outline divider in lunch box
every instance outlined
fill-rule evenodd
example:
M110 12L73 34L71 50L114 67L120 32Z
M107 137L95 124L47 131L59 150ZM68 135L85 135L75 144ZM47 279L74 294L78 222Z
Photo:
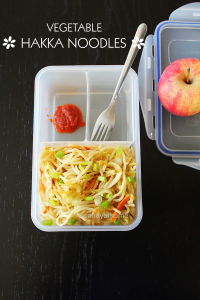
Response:
M81 141L90 141L91 134L96 121L101 112L105 110L109 105L123 66L84 66L76 67L64 66L62 67L48 67L42 70L42 73L36 81L36 91L38 86L38 97L36 97L38 104L37 114L39 117L39 141L42 143L54 142ZM138 96L138 84L136 74L131 70L126 79L116 102L115 107L115 127L109 141L134 141L135 120L134 113L136 109L136 103ZM52 122L50 122L50 118L52 119L58 105L60 105L71 103L79 107L82 113L83 119L86 123L86 127L81 127L76 131L71 134L65 133L61 134L56 131Z

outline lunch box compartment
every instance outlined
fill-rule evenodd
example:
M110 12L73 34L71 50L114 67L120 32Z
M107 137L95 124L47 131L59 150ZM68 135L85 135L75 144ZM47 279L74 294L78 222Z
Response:
M81 127L76 131L72 134L65 133L61 134L56 131L52 122L49 121L53 118L57 106L69 103L71 103L79 107L82 113L83 120L86 122L87 98L87 80L85 72L69 72L66 68L60 67L57 69L53 67L41 69L36 78L36 84L39 82L37 89L36 87L37 98L41 100L37 103L38 107L37 115L39 116L39 120L38 124L41 129L39 132L39 142L64 141L68 140L75 141L79 140L80 141L85 139L86 131L86 127ZM39 77L39 81L37 79Z
M160 75L168 65L178 59L185 58L195 58L200 59L200 38L200 24L190 24L186 23L182 24L174 24L174 22L168 22L157 27L157 33L158 38L157 43L157 49L160 44L160 50L157 56L157 66L158 68L160 63ZM200 149L200 139L198 138L200 135L200 113L189 117L182 117L176 116L170 113L163 107L161 109L161 117L162 143L167 149L175 152L183 150L192 151Z
M165 21L159 24L156 29L154 35L147 36L141 58L138 72L140 89L139 93L141 106L145 122L146 131L149 138L156 140L156 144L159 150L164 154L172 157L173 161L179 164L183 164L200 169L200 161L195 159L200 157L200 113L189 117L181 117L173 115L162 106L158 96L157 90L158 82L165 68L171 63L179 59L186 58L195 58L200 60L200 3L192 3L179 8L170 15L169 21Z
M34 129L33 138L33 156L32 179L32 195L31 212L32 220L36 227L44 231L126 231L135 228L140 222L142 218L142 201L141 178L140 136L138 81L136 73L131 69L125 81L116 103L115 107L116 125L110 140L105 142L91 142L90 137L97 118L103 110L107 108L110 102L123 66L55 66L42 69L37 75L35 81ZM128 225L90 226L83 225L79 226L45 226L41 224L42 219L41 212L42 205L40 201L39 188L39 182L40 174L38 166L41 149L45 146L56 147L66 146L69 144L86 145L85 146L102 144L104 146L110 145L117 146L134 147L136 166L136 182L137 182L135 203L136 207L136 217L132 223ZM48 119L52 118L57 106L62 104L71 103L77 105L80 109L83 115L83 119L86 123L85 127L80 128L72 134L60 134L56 132L53 123ZM49 117L45 116L49 113Z
M88 106L88 116L87 120L88 124L87 132L88 132L87 140L89 140L91 136L93 129L97 119L102 112L107 109L109 105L113 95L118 80L120 76L121 70L114 70L110 71L109 69L102 71L90 71L88 74L89 85ZM115 104L115 126L109 141L134 141L134 132L133 115L132 115L134 103L135 102L130 100L137 95L133 95L138 90L133 85L134 81L138 82L136 74L132 71L130 71L126 79L118 97Z

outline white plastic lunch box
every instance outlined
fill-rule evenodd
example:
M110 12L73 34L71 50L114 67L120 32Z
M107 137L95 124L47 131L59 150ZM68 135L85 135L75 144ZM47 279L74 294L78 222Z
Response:
M39 196L39 173L38 166L40 150L44 145L48 146L65 145L69 143L75 143L80 145L99 144L89 141L97 117L107 108L110 101L123 66L70 66L46 67L37 74L35 81L35 95L34 118L32 188L32 195L31 214L33 222L39 229L46 231L124 231L133 229L140 223L142 216L141 166L140 147L139 106L139 97L147 133L150 139L155 140L158 148L163 154L171 156L174 162L195 168L200 170L200 114L188 117L180 117L170 114L161 104L157 92L157 84L162 73L167 66L174 61L181 58L196 58L200 60L200 3L191 3L178 9L171 14L169 20L161 23L157 26L154 35L149 35L146 39L139 66L138 76L134 71L130 70L115 105L116 124L109 141L101 144L129 146L133 143L137 168L136 176L137 184L136 210L137 216L131 225L87 226L41 226L42 217ZM79 129L72 134L58 134L46 114L52 118L57 106L72 102L81 109L86 126Z
M157 92L157 85L161 75L164 70L168 65L176 60L183 58L195 58L200 60L200 2L186 5L174 11L170 16L169 21L165 21L159 24L156 29L154 35L149 35L146 39L145 44L140 62L138 75L139 77L140 88L139 93L141 106L145 122L146 131L149 138L156 141L158 149L164 154L172 157L175 163L184 165L198 169L200 169L200 113L189 117L181 117L170 114L161 104Z
M33 138L33 154L32 177L32 195L31 212L32 220L36 227L44 231L124 231L133 229L140 223L142 216L141 166L140 145L139 106L139 95L138 76L132 69L128 74L116 103L115 108L116 124L109 141L105 142L90 142L90 137L97 118L102 111L106 109L111 99L123 66L51 66L43 69L38 73L35 79L34 127ZM75 143L79 145L92 145L96 144L109 145L133 146L135 151L137 191L136 204L136 217L132 223L128 225L90 226L83 225L79 226L59 226L55 225L51 226L45 226L41 224L42 219L41 214L41 206L39 192L39 170L38 166L39 162L40 151L43 146L64 146L70 143ZM71 103L77 105L81 110L86 126L80 128L72 134L58 134L50 120L53 116L57 106L62 104Z

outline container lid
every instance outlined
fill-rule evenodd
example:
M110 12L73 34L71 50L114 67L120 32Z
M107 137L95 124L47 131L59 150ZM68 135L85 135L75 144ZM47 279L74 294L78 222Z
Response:
M179 117L171 114L162 106L157 94L157 85L161 75L164 70L170 63L181 58L196 58L200 60L200 3L192 3L179 8L170 15L170 20L162 22L157 26L154 36L150 35L146 38L145 44L140 63L139 68L140 101L144 117L147 134L151 139L156 139L157 146L162 153L169 156L191 158L200 157L200 113L189 117ZM152 50L154 45L155 55ZM155 93L154 90L154 78L155 80ZM155 119L155 129L154 126L154 117Z
M145 123L145 126L147 134L149 138L155 140L155 104L154 81L154 56L153 58L154 52L154 37L153 35L149 35L146 39L140 62L138 71L139 85L139 95L141 107Z

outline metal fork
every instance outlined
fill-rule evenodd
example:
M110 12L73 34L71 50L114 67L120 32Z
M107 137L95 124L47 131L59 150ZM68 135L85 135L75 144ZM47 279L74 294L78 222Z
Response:
M143 23L138 27L133 42L130 49L125 63L116 87L111 101L109 106L106 110L101 113L96 122L91 136L91 140L98 141L104 141L108 140L114 128L115 124L115 117L114 110L115 102L119 94L125 79L137 54L138 50L141 46L139 45L140 39L144 39L147 29L147 25Z

